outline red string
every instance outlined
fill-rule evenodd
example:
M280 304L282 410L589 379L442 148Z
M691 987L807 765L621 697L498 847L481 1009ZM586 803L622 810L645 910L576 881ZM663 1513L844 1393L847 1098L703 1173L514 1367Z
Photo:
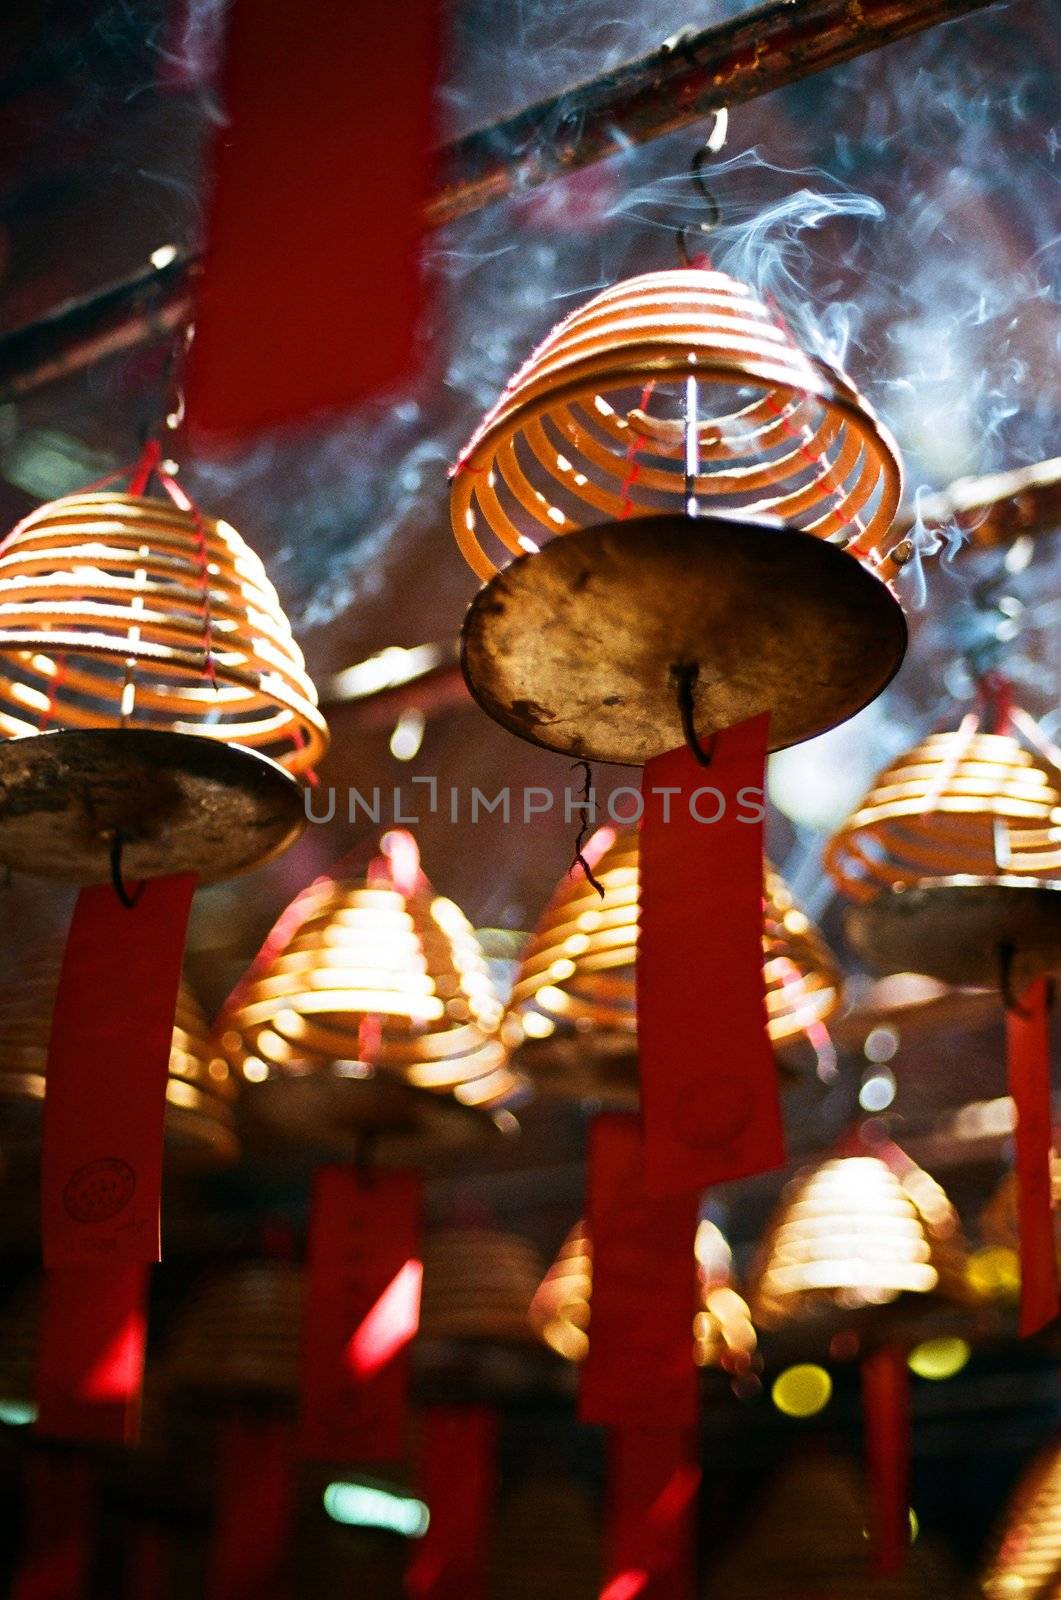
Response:
M54 713L57 694L66 676L67 668L67 659L64 653L56 657L55 665L56 669L49 683L47 704L38 721L38 733L45 732Z
M218 687L216 665L212 648L212 615L210 597L208 559L204 520L200 510L170 474L160 471L159 476L163 486L175 504L192 517L199 565L199 582L203 620L204 673L209 679L215 691Z
M141 497L145 493L152 474L158 469L161 459L161 446L158 440L151 439L145 445L132 472L129 484L129 494Z
M635 433L631 437L626 453L627 472L621 487L620 519L624 519L632 513L633 507L631 491L641 474L642 466L636 459L637 452L644 447L647 442L646 437ZM654 380L650 380L643 389L640 401L640 409L645 412L654 389Z

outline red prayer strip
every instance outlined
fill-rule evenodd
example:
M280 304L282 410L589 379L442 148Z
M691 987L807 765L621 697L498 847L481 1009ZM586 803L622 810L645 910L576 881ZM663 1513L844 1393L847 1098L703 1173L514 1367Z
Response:
M230 9L221 95L224 110L215 141L204 265L197 296L186 390L189 426L229 438L303 418L323 408L350 407L399 381L412 365L422 293L420 266L423 207L427 199L439 28L438 0L405 0L397 36L392 8L340 0L304 0L298 5L261 4L259 0L236 0Z
M206 1590L207 1600L287 1600L291 1593L289 1563L295 1496L294 1445L293 1428L283 1419L229 1419L222 1427L218 1487Z
M1035 1334L1059 1315L1059 1294L1051 1180L1052 1112L1047 979L1040 977L1031 984L1014 1009L1006 1011L1009 1086L1016 1108L1015 1146L1021 1267L1020 1334L1025 1337Z
M27 1462L24 1511L21 1519L22 1547L10 1593L11 1600L77 1600L89 1594L98 1507L98 1485L93 1468L71 1455L35 1450Z
M320 1168L315 1177L309 1244L302 1356L300 1450L308 1458L326 1461L389 1462L403 1459L407 1442L410 1347L418 1325L422 1270L420 1255L421 1183L412 1172L375 1172L367 1176L347 1167Z
M778 1167L785 1159L774 1052L767 1033L763 969L763 794L768 718L765 713L717 734L707 769L684 746L645 763L642 787L644 806L640 837L640 919L637 970L638 1034L648 1189L657 1195L693 1190Z
M497 1422L493 1413L483 1407L430 1407L422 1414L418 1478L419 1491L428 1507L430 1519L425 1536L416 1547L406 1573L406 1592L411 1600L488 1600L489 1538L495 1491Z
M59 1268L45 1272L36 1375L37 1433L72 1440L125 1444L135 1442L138 1432L145 1350L149 1268L137 1262L129 1265L106 1262L86 1267Z
M893 1576L903 1569L910 1544L909 1495L910 1450L909 1373L905 1349L889 1346L864 1355L861 1365L865 1450L871 1500L871 1563L874 1574L884 1577Z
M696 1435L692 1430L624 1427L611 1430L609 1440L609 1472L605 1542L605 1568L600 1600L695 1600L696 1513L701 1475Z
M184 874L148 880L133 908L121 904L110 884L85 888L79 893L65 950L54 1010L47 1066L42 1159L42 1237L45 1265L50 1268L85 1266L94 1263L151 1263L160 1259L160 1203L165 1100L175 1012L188 919L196 883L195 875Z
M596 1118L590 1132L587 1220L592 1252L592 1283L588 1354L580 1373L579 1415L583 1422L694 1426L699 1413L699 1380L694 1358L694 1321L696 1306L695 1238L699 1200L694 1193L653 1199L645 1191L642 1142L636 1117L607 1113Z

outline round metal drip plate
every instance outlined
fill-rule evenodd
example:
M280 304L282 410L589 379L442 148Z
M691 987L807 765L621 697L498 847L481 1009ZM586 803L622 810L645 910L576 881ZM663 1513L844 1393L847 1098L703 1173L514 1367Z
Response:
M903 611L887 587L854 558L816 537L784 527L731 519L666 515L609 523L555 539L538 553L519 557L483 587L469 609L462 633L462 665L471 693L492 718L528 741L579 758L637 766L683 742L675 672L695 666L694 705L696 732L703 737L764 711L771 712L769 747L776 750L814 736L846 720L876 697L895 674L906 652L907 632Z
M226 878L257 866L290 845L306 825L301 785L280 765L250 749L192 735L128 728L54 731L0 743L0 862L14 870L84 885L108 880L113 840L121 838L121 870L126 881L194 871L204 883Z
M848 911L844 928L854 951L874 970L884 973L903 971L920 973L951 984L998 987L1008 962L1011 989L1017 991L1041 973L1061 970L1061 882L1016 877L984 878L970 876L928 880L910 887L898 887Z

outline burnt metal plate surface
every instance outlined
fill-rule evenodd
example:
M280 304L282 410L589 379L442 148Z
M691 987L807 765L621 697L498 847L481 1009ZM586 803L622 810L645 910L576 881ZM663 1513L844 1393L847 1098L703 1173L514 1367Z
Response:
M430 1166L435 1159L481 1144L503 1140L502 1132L489 1114L463 1106L450 1097L419 1090L380 1074L373 1078L349 1078L325 1072L302 1075L281 1075L247 1086L239 1104L243 1118L270 1142L347 1160L361 1158L386 1165Z
M915 971L951 984L999 987L1004 952L1009 950L1011 986L1015 991L1040 974L1061 970L1061 882L1017 877L985 878L963 876L925 881L912 887L898 887L848 911L844 928L852 948L873 969L880 972Z
M461 662L471 693L489 715L518 736L561 753L612 763L638 765L683 743L674 669L698 666L694 697L696 731L703 737L764 711L771 712L770 749L780 749L826 731L859 711L883 690L903 660L908 635L902 609L884 583L835 546L790 528L734 519L665 515L608 523L555 539L538 553L519 557L481 589L465 617Z
M111 843L116 833L122 837L122 872L126 882L181 872L195 872L204 883L226 878L261 864L290 845L306 825L302 788L283 767L254 751L193 735L128 728L54 731L0 743L0 863L14 870L84 885L109 880Z

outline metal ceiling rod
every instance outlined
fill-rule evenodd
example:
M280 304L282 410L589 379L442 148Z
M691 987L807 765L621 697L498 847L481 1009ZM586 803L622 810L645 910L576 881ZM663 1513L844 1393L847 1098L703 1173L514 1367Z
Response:
M699 122L714 110L748 101L910 35L984 7L991 0L775 0L713 28L684 30L652 53L443 147L436 164L436 188L425 215L430 226L438 226L622 151ZM196 257L179 254L163 268L147 270L57 308L43 318L0 339L0 399L11 399L89 366L96 361L161 336L179 324L187 309Z

